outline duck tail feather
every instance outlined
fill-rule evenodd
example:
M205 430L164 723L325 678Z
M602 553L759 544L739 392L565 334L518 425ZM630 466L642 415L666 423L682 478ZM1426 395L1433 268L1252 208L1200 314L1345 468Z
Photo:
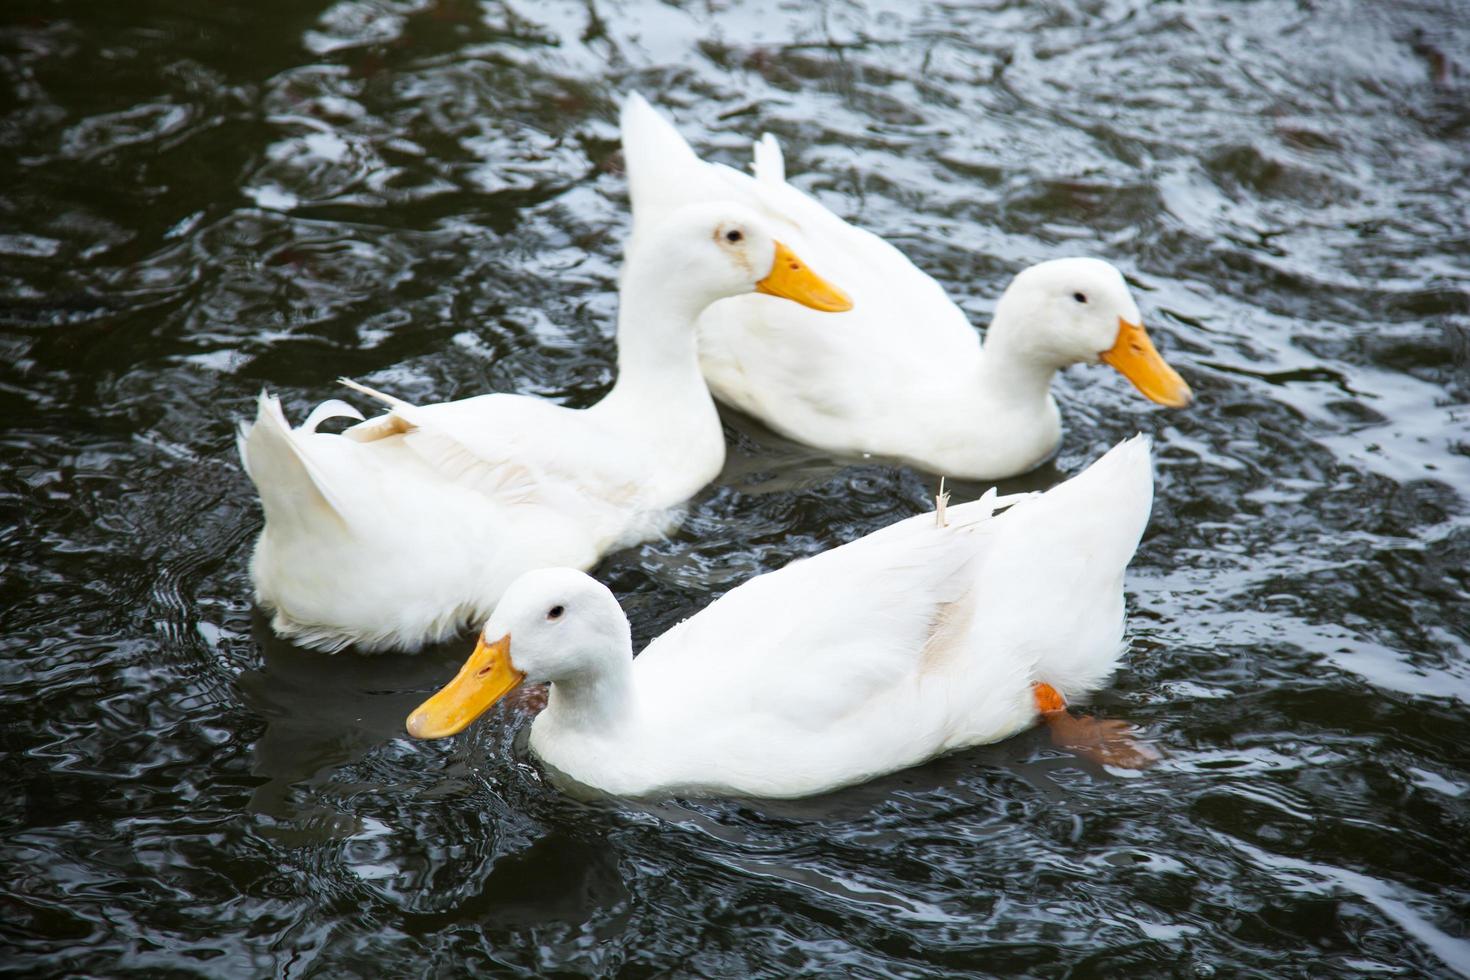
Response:
M242 419L237 423L235 435L235 444L242 468L248 477L254 480L253 474L251 474L247 449L248 441L252 428L252 423Z
M415 406L404 400L378 390L347 377L339 377L337 380L339 384L379 401L396 410L401 409L412 410ZM357 418L362 419L360 413ZM336 404L345 404L340 402Z
M752 168L756 180L765 184L784 184L786 177L783 151L775 137L769 133L764 133L760 139L753 144L753 161Z
M1148 436L1140 434L1119 443L1076 476L1048 490L1016 509L1017 513L1049 513L1047 536L1055 539L1084 537L1096 546L1106 544L1116 551L1121 562L1126 563L1140 540L1151 509L1153 493L1152 443Z
M621 139L632 205L635 211L667 201L675 206L686 202L681 192L688 183L691 170L702 167L702 162L672 123L637 92L631 92L624 100L620 116Z
M308 416L301 427L304 432L315 433L319 425L327 419L343 417L355 419L360 422L365 420L363 414L353 406L339 399L330 399L318 405Z
M292 429L277 398L263 391L259 396L255 423L241 425L237 440L246 471L257 488L268 522L280 526L316 525L325 516L346 525L347 510L302 441L302 434Z

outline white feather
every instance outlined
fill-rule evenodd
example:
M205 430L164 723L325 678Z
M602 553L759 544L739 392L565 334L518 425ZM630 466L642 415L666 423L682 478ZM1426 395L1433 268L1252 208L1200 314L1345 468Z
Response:
M785 180L785 164L774 138L767 134L754 146L754 176L700 160L667 119L635 93L624 103L622 141L628 164L634 231L627 254L633 256L662 215L690 200L731 200L758 210L784 242L852 295L853 310L831 318L762 296L737 296L709 307L699 320L701 365L714 395L792 439L836 453L893 457L955 478L999 479L1032 469L1054 454L1061 438L1060 416L1049 390L1055 371L1074 363L1092 363L1119 338L1118 318L1138 321L1138 309L1119 271L1096 259L1064 259L1035 266L1018 276L1000 300L983 349L976 330L939 284L886 241L843 220Z
M718 414L699 371L692 314L720 297L751 290L767 275L776 247L756 214L733 204L698 205L667 217L647 261L631 261L621 297L619 382L601 403L581 411L531 397L497 394L421 406L347 378L340 383L387 406L387 412L332 436L314 431L329 416L363 417L340 400L324 403L293 431L275 399L263 395L254 425L240 429L241 456L264 504L267 519L250 564L257 597L277 632L313 647L411 648L443 638L488 615L504 586L525 570L554 565L587 568L611 548L661 535L679 518L679 505L720 472L725 444ZM715 230L734 221L750 230L737 249L716 244ZM671 256L682 274L667 275Z
M483 632L488 638L509 634L512 666L552 685L549 706L534 722L529 746L553 771L578 783L620 795L729 794L786 797L822 792L920 762L942 752L1008 737L1037 719L1033 684L1045 681L1076 699L1099 688L1116 665L1123 624L1122 579L1148 517L1152 483L1148 443L1136 437L1114 449L1080 476L996 515L997 494L950 508L950 526L937 529L930 514L915 516L841 547L752 578L661 636L630 661L627 621L606 589L582 575L541 570L514 584ZM545 611L560 604L567 622L549 625Z

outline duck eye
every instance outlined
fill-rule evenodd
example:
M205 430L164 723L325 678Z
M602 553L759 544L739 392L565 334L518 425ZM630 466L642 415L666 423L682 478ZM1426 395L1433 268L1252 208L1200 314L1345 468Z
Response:
M1088 302L1087 296L1081 292L1074 292L1073 297L1074 300L1079 303L1084 304Z
M548 612L546 616L548 621L555 621L561 618L565 611L564 606L560 605L554 605Z
M725 234L726 241L733 244L738 243L743 240L743 233L737 229L732 229Z

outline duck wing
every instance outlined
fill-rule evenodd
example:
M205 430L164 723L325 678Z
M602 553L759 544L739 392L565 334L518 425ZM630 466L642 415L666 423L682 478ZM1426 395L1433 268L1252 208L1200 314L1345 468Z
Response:
M913 517L850 543L748 580L650 644L635 661L640 689L696 726L712 718L729 717L819 732L857 715L894 691L951 668L973 612L973 588L988 523L1000 499L991 491L982 500L948 509L948 525L940 528L933 513Z
M614 502L635 499L638 487L625 455L618 453L615 444L591 431L585 414L539 399L507 394L493 394L419 407L345 377L340 383L388 405L388 413L348 429L343 435L364 443L398 437L419 463L442 480L479 492L499 504L541 506L565 512L585 510L591 500Z

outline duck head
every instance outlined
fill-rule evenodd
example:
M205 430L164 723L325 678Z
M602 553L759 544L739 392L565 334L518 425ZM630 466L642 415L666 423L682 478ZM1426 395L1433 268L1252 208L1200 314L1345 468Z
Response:
M405 723L409 734L420 739L444 738L462 731L507 693L523 683L574 683L584 680L597 684L603 677L632 662L630 626L616 599L607 588L581 572L563 567L528 571L511 584L478 637L475 649L453 680L412 712Z
M662 288L686 293L693 304L703 306L719 299L755 292L783 298L823 312L845 312L853 307L848 295L816 274L790 248L775 238L759 215L744 206L723 202L691 205L680 209L660 223L635 255L630 256L625 275Z
M986 346L1058 369L1076 363L1103 361L1127 377L1143 395L1160 404L1175 408L1187 406L1193 398L1189 386L1161 357L1144 328L1139 310L1121 273L1108 262L1090 258L1066 258L1043 262L1025 269L1015 277L998 302Z

